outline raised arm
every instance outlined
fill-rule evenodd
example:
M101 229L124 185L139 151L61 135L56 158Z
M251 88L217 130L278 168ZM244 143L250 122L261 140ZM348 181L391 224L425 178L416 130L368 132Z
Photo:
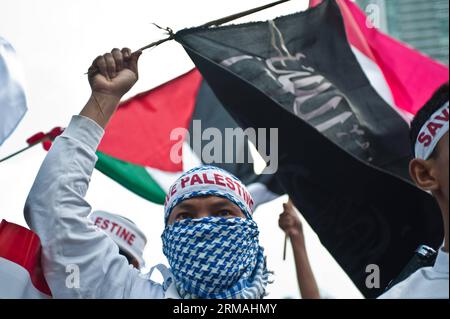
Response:
M296 269L299 288L303 299L320 299L320 294L307 254L302 224L293 204L290 199L289 202L283 205L284 211L280 216L279 223L280 228L284 231L291 241L293 249Z
M42 261L45 275L54 297L59 298L163 298L163 291L161 286L143 279L138 272L129 265L125 257L121 256L115 243L103 232L97 229L87 217L91 211L90 205L84 199L97 158L96 151L104 132L104 128L116 109L121 98L134 84L138 80L137 63L140 53L132 54L129 49L116 50L97 58L90 70L89 79L92 89L92 94L88 102L79 116L74 116L70 124L63 134L56 140L43 163L26 202L24 214L28 224L40 237L43 249ZM98 73L94 73L93 69L98 69Z

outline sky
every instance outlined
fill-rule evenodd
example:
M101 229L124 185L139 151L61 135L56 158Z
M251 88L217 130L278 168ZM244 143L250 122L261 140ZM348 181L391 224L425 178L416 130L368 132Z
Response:
M116 47L136 49L164 37L164 33L153 26L153 22L176 31L187 27L191 27L254 7L270 1L252 0L232 0L222 1L200 0L191 1L179 0L150 1L146 0L76 0L0 0L0 36L9 41L15 48L24 70L29 111L14 133L0 148L0 159L26 145L25 140L39 131L48 131L56 126L67 126L72 115L78 114L90 96L90 89L85 73L95 57ZM148 242L144 255L147 267L167 262L162 253L161 234L163 230L163 208L138 197L99 172L94 171L87 198L93 208L123 215L134 221L146 234ZM278 217L287 198L283 197L256 209L255 218L261 231L261 243L267 253L269 269L275 271L274 284L269 287L269 298L300 298L292 251L288 249L287 261L283 261L284 234L278 227ZM26 226L23 216L23 208L26 198L46 153L39 145L0 166L0 219ZM173 41L144 53L140 60L140 80L125 98L133 96L170 80L195 67L180 45ZM327 298L362 298L361 294L323 246L317 236L303 219L307 246L311 264L323 296ZM307 0L293 0L275 8L235 21L240 22L264 20L304 10L307 6Z

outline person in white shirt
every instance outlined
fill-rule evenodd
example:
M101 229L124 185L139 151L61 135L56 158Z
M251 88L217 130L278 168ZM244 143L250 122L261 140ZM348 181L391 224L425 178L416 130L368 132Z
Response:
M96 150L104 133L104 129L118 106L123 95L128 92L138 79L138 61L141 51L133 53L128 49L116 49L95 59L88 73L93 94L79 116L74 116L70 124L61 136L57 138L43 163L25 204L24 216L30 228L39 235L42 245L42 260L44 274L54 298L200 299L261 299L267 295L266 290L269 280L263 248L259 246L259 229L253 218L254 202L247 188L235 177L223 170L209 166L199 167L183 174L170 188L164 207L165 215L165 229L162 235L163 251L171 266L170 270L161 265L156 266L165 280L161 285L151 280L152 271L144 275L132 266L119 253L119 248L105 232L99 230L88 217L92 209L85 199L91 176L97 160ZM77 269L79 283L67 286L67 279L73 269Z
M410 164L410 174L417 186L433 195L440 207L442 214L445 237L443 246L439 251L434 266L422 268L411 275L404 281L399 283L386 292L380 299L449 299L449 293L449 175L449 87L448 83L441 87L418 113L412 123L411 130L411 138L415 157Z

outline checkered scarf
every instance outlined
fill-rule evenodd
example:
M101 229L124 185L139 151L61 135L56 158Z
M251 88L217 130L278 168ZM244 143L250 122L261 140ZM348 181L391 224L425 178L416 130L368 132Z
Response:
M184 220L167 227L162 235L163 245L163 251L168 260L176 280L177 289L182 299L259 299L265 296L270 272L267 271L263 248L259 246L258 237L259 233L257 225L254 221L240 218L229 219L214 217L209 217L195 220Z

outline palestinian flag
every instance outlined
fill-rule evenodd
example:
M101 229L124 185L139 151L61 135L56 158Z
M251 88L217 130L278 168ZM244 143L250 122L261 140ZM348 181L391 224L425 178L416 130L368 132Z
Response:
M108 126L97 153L99 159L96 168L131 191L154 203L163 204L170 186L184 171L202 164L211 164L225 169L237 176L248 186L258 204L274 199L281 194L281 190L271 176L259 176L255 174L250 154L244 163L228 162L222 157L216 163L204 162L202 154L204 148L209 142L208 138L201 138L205 129L213 128L225 135L225 129L239 128L237 124L225 110L197 70L193 70L176 79L135 97L121 104ZM242 141L235 140L236 158L240 153L249 154L248 140ZM224 144L221 154L226 153Z
M424 244L437 248L441 245L443 237L440 212L433 198L413 185L408 176L408 163L411 158L409 135L409 119L421 105L448 77L448 70L443 66L366 26L363 14L349 1L324 1L320 5L305 12L294 14L269 21L213 28L197 28L184 30L176 34L176 40L182 44L220 101L242 128L278 128L279 169L276 175L277 179L318 235L322 242L366 297L377 297L410 259L419 245ZM380 286L371 287L366 284L368 265L378 265L381 272Z
M0 299L46 299L51 298L51 293L49 288L43 275L41 264L41 248L40 241L37 235L31 231L21 226L13 224L3 220L0 225Z

